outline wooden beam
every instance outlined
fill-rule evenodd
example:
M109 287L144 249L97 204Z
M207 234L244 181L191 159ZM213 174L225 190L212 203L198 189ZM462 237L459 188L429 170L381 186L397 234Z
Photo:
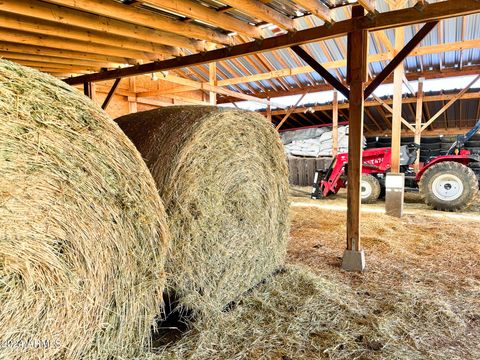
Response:
M353 19L337 22L330 26L324 26L298 31L294 33L258 40L252 42L192 55L116 70L107 71L100 74L92 74L87 77L83 76L65 80L71 84L82 83L86 81L95 81L109 80L119 77L125 77L201 64L205 64L210 62L229 59L265 51L269 51L286 47L345 35L349 32L359 30L378 30L398 26L403 26L422 22L472 14L480 12L477 0L466 0L458 1L450 0L427 5L424 12L419 12L413 8L399 10L381 13L373 18L365 16L358 19ZM89 0L68 0L76 4Z
M113 35L118 35L136 39L155 44L163 44L198 51L204 51L212 48L212 45L207 43L164 31L154 29L144 26L138 25L76 10L61 6L50 4L35 0L5 0L0 3L0 10L12 14L22 15L44 20L59 24L69 25Z
M133 8L108 0L47 0L47 2L76 9L95 14L143 26L147 26L159 30L173 33L197 39L207 40L215 43L228 45L232 43L232 38L220 32L198 25L168 18L151 12L137 8Z
M415 131L414 142L419 145L421 145L421 132L422 134L421 127L422 118L423 102L423 88L424 78L419 78L418 83L418 90L416 95L417 99L416 106L416 113L415 120L416 118L415 127ZM414 165L414 169L417 174L420 169L420 164L419 166L420 158L420 151L417 151L417 156Z
M301 101L307 94L309 92L307 92L300 96L300 97L294 105L288 110L286 114L279 123L276 127L277 132L292 113L293 111L298 105Z
M373 94L372 97L393 115L394 111L394 109L388 105L385 101ZM400 113L400 117L401 123L402 123L409 129L413 132L415 132L415 128L402 117ZM392 99L392 103L396 102L394 101L396 100Z
M198 82L196 81L167 74L167 75L158 78L161 80L171 82L181 85L189 86L193 89L196 89L214 92L218 94L222 94L234 97L239 99L261 103L266 104L270 103L271 104L279 107L283 107L283 104L279 104L273 103L266 99L261 99L253 96L240 93L227 89L222 88L217 86L213 86L207 83Z
M279 70L247 76L228 79L219 81L219 86L223 86L257 81L302 74L314 71L310 66L299 67ZM409 57L440 53L447 51L460 51L463 49L480 48L480 40L476 39L462 42L455 42L443 44L418 47L413 50L409 55ZM394 57L393 52L386 52L388 53L373 54L368 56L368 63L390 60ZM344 67L346 66L346 59L329 62L323 62L321 65L327 69L334 69Z
M411 85L408 79L405 74L405 72L403 72L402 79L403 83L407 88L412 95L415 96L415 91Z
M188 98L172 96L170 101L158 100L160 99L141 98L137 97L137 103L155 106L163 107L177 105L208 105L210 103L199 100Z
M61 69L65 72L71 73L79 70L90 71L96 71L100 70L100 66L94 66L86 67L88 66L83 66L64 64L55 64L46 62L42 62L22 60L16 60L15 62L22 65L37 68L47 69L52 68L57 69Z
M121 80L120 78L119 78L115 80L115 81L107 95L101 107L104 111L107 108L111 100L114 95Z
M89 43L108 45L114 48L130 49L149 53L161 55L180 56L185 55L179 49L174 47L156 44L144 41L111 34L106 34L95 31L87 31L59 23L53 23L41 20L23 16L0 13L0 24L5 28L16 30L16 29L42 35L50 35L67 39L80 40ZM151 60L157 58L154 56L146 59Z
M138 93L137 96L142 97L152 97L179 93L192 91L192 86L188 86L182 85L174 88L162 89L160 89L143 91Z
M401 60L394 69L393 105L392 113L393 117L392 117L391 154L391 174L400 174L400 156L402 112L402 87L404 75L404 70L403 63ZM404 28L397 28L395 31L395 50L401 52L404 47Z
M427 1L425 0L417 0L415 6L418 10L423 11L424 8L427 3Z
M88 82L89 83L84 83L83 90L84 91L84 95L90 98L90 99L94 99L93 98L92 83Z
M451 128L447 129L443 128L437 128L433 130L427 130L422 133L422 138L430 136L449 135L457 135L466 133L474 124L472 123L471 125L466 127L460 128ZM391 131L373 131L368 133L368 136L389 136ZM411 133L406 131L402 131L402 136L411 136Z
M437 70L418 72L410 72L405 74L407 79L415 81L420 77L424 77L426 79L432 79L449 78L461 76L477 75L480 71L480 66L470 65L472 66L465 67L461 70L458 68L445 68L441 71ZM285 96L302 94L305 90L303 87L297 87L286 90L269 90L262 92L255 92L248 94L263 98L269 97L273 98ZM323 84L311 86L308 88L311 93L316 92L329 91L333 89L333 87L327 83L321 83ZM383 84L393 84L393 76L390 76L385 80ZM219 103L227 103L233 100L227 97L223 97ZM368 102L364 103L368 105Z
M332 128L332 157L336 157L338 153L338 93L335 89L333 92L333 107Z
M217 78L216 63L214 62L209 64L209 85L214 86L214 88L217 84ZM216 94L213 90L209 92L209 97L210 105L217 105L217 101Z
M137 100L136 96L130 97L131 96L127 97L129 109L129 113L135 113L138 111L138 107ZM137 91L136 86L136 77L132 77L128 79L129 81L129 85L128 90L134 93L134 95Z
M382 128L379 124L375 118L371 113L371 111L367 108L365 106L365 113L372 123L375 125L378 130L382 130Z
M128 64L128 63L133 64L137 61L131 59L113 56L75 51L31 45L6 42L0 42L0 50L6 52L11 52L43 56L58 57L68 59L78 59L103 63Z
M390 52L392 52L394 51L394 47L388 37L384 30L380 31L373 33L378 36L379 39L385 47L386 50Z
M425 24L420 31L416 33L412 39L400 50L390 62L375 78L367 87L365 90L365 95L366 97L370 96L373 92L405 59L412 51L425 37L438 23L438 21L433 21Z
M352 32L348 35L347 57L348 61L347 70L348 74L347 78L350 86L349 119L349 144L347 192L347 251L353 251L357 252L361 250L360 218L361 196L360 186L361 182L362 166L363 138L364 116L364 86L367 76L367 66L368 34L366 30L359 29L359 30ZM354 6L352 9L352 19L356 20L362 16L364 12L362 7Z
M271 107L269 99L270 100L269 98L268 101L266 111L266 116L268 121L271 122L272 122ZM238 107L234 102L233 104L237 109Z
M88 68L107 68L116 67L117 64L109 62L98 62L85 60L69 59L62 57L35 55L13 52L0 51L0 57L14 61L22 60L38 62L47 63L68 65L81 66Z
M333 104L323 104L321 105L317 105L306 107L299 107L294 110L293 113L299 113L304 112L308 110L319 111L331 111L333 108ZM423 97L423 102L443 101L447 101L452 99L458 96L458 94L444 94L442 95L432 95ZM393 99L383 100L375 96L374 99L376 100L369 100L364 102L364 107L381 106L379 109L383 108L387 109L384 105L393 103ZM480 99L480 92L470 92L469 93L465 93L458 99ZM271 111L273 116L280 115L284 115L287 110L283 109L279 109ZM403 98L403 103L414 103L417 101L416 97L412 97L408 98ZM337 104L339 109L348 109L349 103L347 102ZM388 109L392 109L389 105ZM407 124L409 123L405 121Z
M421 131L423 131L429 126L441 115L457 100L462 97L462 95L466 93L475 82L479 79L480 79L480 75L479 75L473 79L465 88L453 97L451 98L449 102L445 105L434 115L422 126Z
M297 3L317 17L327 23L333 23L332 11L320 0L295 0L295 3Z
M362 6L367 12L371 14L375 14L377 11L375 7L375 1L373 0L358 0L358 4Z
M145 2L175 13L184 15L191 18L202 21L215 26L242 34L251 38L263 39L263 32L258 28L222 12L218 12L214 9L208 7L196 2L188 0L146 0Z
M33 67L37 70L54 76L58 74L68 74L65 76L73 76L90 73L88 72L90 71L82 70L78 70L68 71L65 69L50 68L38 67Z
M304 61L316 71L319 75L323 77L324 80L332 85L336 89L340 92L348 99L349 97L349 89L344 85L321 65L303 49L299 46L292 46L291 49Z
M82 52L107 55L139 60L139 59L150 60L161 57L154 54L148 54L141 51L125 49L98 44L90 43L84 41L72 40L67 41L63 38L55 36L34 34L32 33L9 29L0 28L0 38L4 41L13 42L23 44L55 48L59 48L63 50L78 51Z
M282 29L290 31L295 31L294 20L280 13L272 8L257 0L222 0L222 3L224 3L247 14L264 21L268 23L272 23Z

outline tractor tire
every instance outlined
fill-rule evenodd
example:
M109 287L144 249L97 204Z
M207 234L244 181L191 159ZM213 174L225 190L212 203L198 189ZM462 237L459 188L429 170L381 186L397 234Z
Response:
M402 137L401 140L401 144L404 145L412 143L414 143L414 137Z
M442 137L441 138L441 143L447 144L451 145L452 144L456 141L457 137L455 136L444 136Z
M380 195L381 190L381 186L377 178L369 174L362 174L361 183L361 202L365 204L371 204L376 202Z
M423 137L421 138L421 142L427 144L435 143L439 143L441 140L441 138L437 136L435 137Z
M424 150L440 150L441 146L441 143L437 142L438 143L421 143L421 149Z
M420 194L425 203L437 210L448 211L455 211L463 209L473 202L478 192L479 187L477 177L472 169L460 163L450 161L446 161L434 165L425 171L419 182L419 186Z

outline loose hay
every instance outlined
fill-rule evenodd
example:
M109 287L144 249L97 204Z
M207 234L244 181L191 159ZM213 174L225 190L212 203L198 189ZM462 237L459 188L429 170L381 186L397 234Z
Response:
M422 286L413 286L406 291L398 290L398 303L385 304L385 299L375 299L375 295L356 292L348 285L340 281L314 275L307 267L288 266L284 272L267 278L266 282L243 297L236 308L218 318L216 323L198 324L177 342L157 349L155 354L145 353L142 359L240 360L347 359L478 359L479 347L474 330L469 323L468 315L431 296Z
M149 172L134 147L108 116L79 92L52 77L7 61L0 60L0 257L0 359L62 358L71 359L105 359L109 355L121 354L129 358L149 343L150 326L159 309L164 283L163 261L167 242L164 211Z
M171 251L166 264L168 276L167 285L183 307L194 309L198 313L216 313L228 303L275 271L284 261L288 231L288 185L286 161L279 138L271 125L261 116L251 112L200 106L173 107L128 115L116 120L140 151L152 173L166 208L172 239Z
M203 319L179 341L159 348L156 354L145 354L144 359L275 360L346 359L435 359L480 360L480 271L478 254L480 254L480 226L478 220L459 216L479 214L448 214L427 210L398 219L381 214L362 213L363 244L367 258L367 268L363 274L341 271L340 264L344 247L346 211L293 206L291 210L292 228L287 261L302 264L302 266L287 266L285 271L269 278L249 293L244 295L233 310L207 322ZM333 203L345 206L345 201L338 198ZM322 201L312 201L312 205L329 205Z

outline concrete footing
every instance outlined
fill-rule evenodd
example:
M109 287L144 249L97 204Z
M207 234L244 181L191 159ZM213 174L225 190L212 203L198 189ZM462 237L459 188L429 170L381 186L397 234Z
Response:
M400 218L403 216L404 194L405 180L404 174L387 174L385 183L386 187L385 202L385 209L387 215L396 217Z
M343 269L347 271L356 271L360 272L364 271L365 267L365 257L364 250L357 251L353 250L345 250L342 261L342 269Z

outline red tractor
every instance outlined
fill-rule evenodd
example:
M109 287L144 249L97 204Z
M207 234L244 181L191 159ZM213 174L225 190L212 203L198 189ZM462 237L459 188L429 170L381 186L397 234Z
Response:
M419 172L415 174L411 166L415 161L420 146L416 144L410 144L401 147L401 155L400 160L401 170L405 175L405 190L410 191L419 191L426 204L438 210L453 211L459 210L469 205L478 193L480 180L480 154L473 154L469 151L464 149L464 145L480 128L480 119L475 126L465 135L458 136L457 140L451 146L446 155L429 158ZM385 175L390 171L391 163L391 148L378 148L364 151L362 157L361 199L363 203L374 203L385 191ZM346 187L348 167L348 152L337 155L328 170L316 170L311 198L317 199L335 194L342 188Z

